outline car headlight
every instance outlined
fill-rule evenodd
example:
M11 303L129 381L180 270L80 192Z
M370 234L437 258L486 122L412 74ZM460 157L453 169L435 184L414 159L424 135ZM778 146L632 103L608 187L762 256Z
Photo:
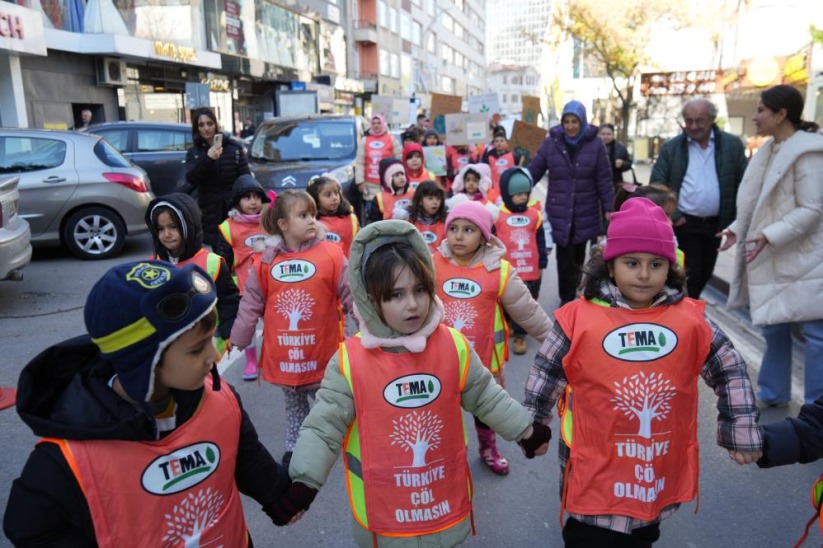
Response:
M351 163L350 165L342 166L330 171L330 174L336 178L342 185L350 181L354 178L354 167Z

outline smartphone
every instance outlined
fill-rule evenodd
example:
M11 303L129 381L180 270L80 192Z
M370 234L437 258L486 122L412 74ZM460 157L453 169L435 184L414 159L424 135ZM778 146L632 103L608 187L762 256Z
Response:
M221 147L222 145L223 134L222 133L218 133L214 135L213 143L213 147L216 148Z

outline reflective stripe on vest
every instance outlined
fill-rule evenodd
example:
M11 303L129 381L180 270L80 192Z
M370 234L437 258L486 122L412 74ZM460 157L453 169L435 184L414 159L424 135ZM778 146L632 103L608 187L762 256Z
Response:
M470 511L471 483L466 457L467 437L459 401L469 369L470 347L465 337L455 330L442 325L428 339L426 349L421 353L389 353L379 349L364 349L359 334L339 345L339 363L355 402L355 417L344 440L344 462L348 492L353 515L360 525L371 532L389 536L416 536L445 530L466 517ZM401 437L416 428L415 440L423 433L429 442L426 446L413 447L402 442ZM455 443L458 427L462 428L462 443ZM360 438L360 423L368 434ZM396 464L413 460L412 466ZM423 431L424 423L432 428Z
M216 283L218 277L220 272L221 264L221 256L209 251L202 247L195 255L188 259L179 261L176 266L181 267L187 264L195 264L205 271L212 279ZM222 357L227 349L227 341L215 335L214 342L219 355ZM217 325L219 325L219 314L217 320Z

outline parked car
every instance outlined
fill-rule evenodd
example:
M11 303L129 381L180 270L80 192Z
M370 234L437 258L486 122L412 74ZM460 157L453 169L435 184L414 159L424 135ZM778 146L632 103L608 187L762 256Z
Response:
M192 193L194 189L186 180L185 158L188 149L192 147L192 134L190 125L179 123L141 122L116 122L97 124L88 129L89 133L102 136L131 162L145 170L151 180L152 190L157 197L174 192Z
M267 189L283 190L291 188L304 189L312 177L328 172L335 176L347 191L354 181L354 166L360 133L358 118L353 116L306 115L304 116L275 118L263 122L258 128L250 147L249 156L250 168L261 185Z
M147 232L144 216L148 204L154 196L145 172L132 164L100 136L79 132L1 128L0 133L0 175L19 176L19 215L30 223L32 245L63 245L78 257L85 259L101 259L115 257L121 250L127 235Z
M17 214L19 196L18 185L19 179L15 177L4 180L0 178L0 280L22 280L22 269L30 262L32 251L30 242L31 234L29 224Z

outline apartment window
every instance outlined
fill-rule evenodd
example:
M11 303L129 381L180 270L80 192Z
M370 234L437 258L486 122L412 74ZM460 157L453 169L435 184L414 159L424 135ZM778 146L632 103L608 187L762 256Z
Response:
M390 56L390 61L391 77L396 78L400 78L400 66L399 55L392 53Z
M392 32L397 33L398 31L398 10L395 8L389 8L389 27Z
M441 17L441 22L444 28L450 32L454 32L454 21L452 17L445 13Z
M445 76L441 76L441 86L444 92L449 93L454 93L454 81L452 78Z
M413 3L418 6L421 6L421 0L412 0L412 4Z
M420 23L413 21L412 24L412 41L415 45L420 46L421 44L421 39L422 27Z
M379 25L385 28L388 28L388 19L387 14L388 8L386 2L383 0L378 1L378 17Z
M441 55L443 60L448 64L454 64L454 50L449 46L445 44L441 44Z
M504 76L503 74L502 79L504 85L507 84L507 78L508 78L505 74Z
M454 61L455 65L459 68L464 68L465 58L462 54L456 51L454 53Z
M401 36L404 40L411 41L412 39L411 22L411 15L406 12L401 12L400 17L400 32Z
M507 103L507 96L506 94L502 94L501 96L502 100L502 103L505 104Z
M455 5L462 11L464 8L465 4L465 0L455 0Z
M391 74L390 69L389 52L386 50L381 48L379 51L379 69L381 75L389 76Z
M436 15L435 4L435 0L426 0L426 11L429 16L433 17Z
M519 96L516 94L512 94L511 97L511 102L514 103L518 103L519 101Z
M426 39L426 48L430 53L435 54L436 52L436 46L437 42L435 33L429 33Z

